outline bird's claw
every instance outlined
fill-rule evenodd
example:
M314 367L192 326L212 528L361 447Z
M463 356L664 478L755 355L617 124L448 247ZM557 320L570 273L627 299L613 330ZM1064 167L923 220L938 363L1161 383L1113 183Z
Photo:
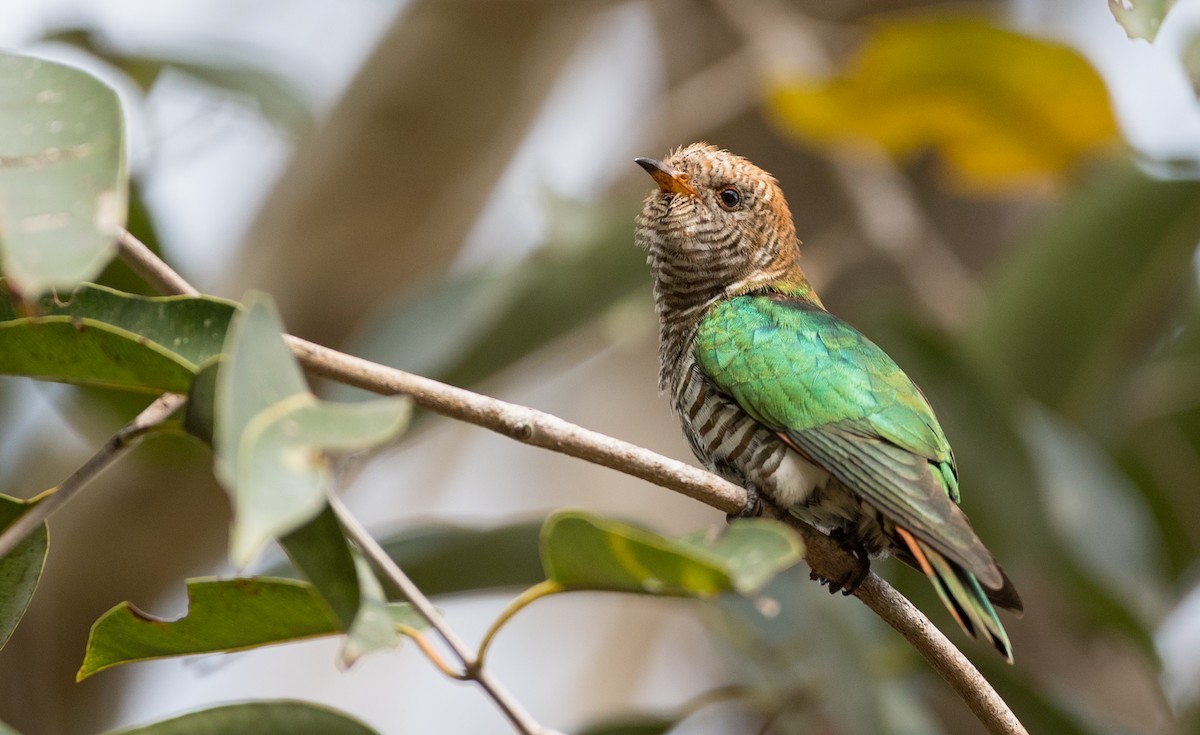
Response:
M810 572L810 578L828 587L831 595L841 591L845 597L854 593L866 578L870 571L870 561L868 553L863 545L854 541L841 529L835 529L828 535L840 544L842 548L854 557L857 562L854 567L838 579L828 579L814 572Z
M727 523L740 518L755 518L761 516L764 510L764 506L758 493L754 490L747 488L747 498L745 503L741 509L735 512L726 514Z

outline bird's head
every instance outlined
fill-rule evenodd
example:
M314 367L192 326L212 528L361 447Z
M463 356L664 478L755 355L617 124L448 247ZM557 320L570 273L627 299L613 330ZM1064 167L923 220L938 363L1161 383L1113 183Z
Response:
M659 290L674 291L689 301L714 297L718 292L745 291L798 274L798 243L791 214L775 178L744 158L705 143L695 143L677 150L662 162L642 157L636 161L654 180L658 188L646 199L637 221L636 242L646 250Z

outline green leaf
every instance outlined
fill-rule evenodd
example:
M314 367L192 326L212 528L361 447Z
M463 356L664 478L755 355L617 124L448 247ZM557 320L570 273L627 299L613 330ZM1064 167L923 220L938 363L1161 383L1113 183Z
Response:
M278 539L294 565L319 592L339 621L343 630L349 630L358 612L361 595L358 572L355 559L340 523L332 509L328 505L310 521Z
M215 468L217 476L231 489L235 484L238 447L248 424L259 413L286 398L307 393L307 386L302 373L282 337L282 325L271 301L266 295L252 292L244 299L244 311L230 324L225 343L226 361L217 378L214 436Z
M741 594L748 595L761 589L781 571L795 564L803 555L803 544L797 535L782 523L766 520L737 519L727 527L695 532L680 539L681 543L717 556L727 565L735 590Z
M665 735L680 722L677 718L667 718L648 715L634 715L609 719L589 725L579 732L579 735Z
M309 393L296 395L261 412L247 426L239 442L234 496L236 517L231 537L231 554L235 564L245 566L268 540L290 532L315 517L325 505L327 493L332 489L334 477L326 452L363 450L385 444L400 434L407 422L410 404L406 398L382 398L367 402L341 404L320 402Z
M6 644L29 605L43 570L48 550L48 540L47 525L43 522L37 529L0 560L0 649ZM7 528L29 509L32 504L0 494L0 531Z
M77 675L78 680L117 664L191 654L241 650L270 644L341 632L338 621L311 585L293 580L263 578L195 579L187 582L188 611L185 617L169 621L147 614L125 601L106 613L92 626L83 663Z
M780 571L796 563L802 557L802 544L792 531L781 523L761 519L741 522L730 527L725 535L733 538L712 537L671 540L635 526L598 517L582 511L563 511L548 517L542 532L541 553L547 578L570 590L600 590L707 598L729 590L750 595Z
M5 723L0 722L0 735L21 735L18 731L13 728Z
M111 731L105 735L231 735L235 733L253 733L257 735L377 735L375 730L345 714L329 708L304 702L284 700L267 700L224 705L190 713L141 727Z
M96 276L113 255L116 235L125 222L127 206L127 177L125 168L123 121L116 92L83 71L57 63L0 52L0 165L0 210L4 213L0 232L0 267L15 291L31 299L52 288L67 288Z
M125 601L106 613L92 626L83 663L77 675L78 681L116 664L203 653L228 652L342 632L338 619L313 586L296 580L261 577L223 580L205 578L189 580L187 584L188 611L185 617L172 621L151 616ZM394 621L422 627L406 603L390 603L387 610Z
M504 588L521 588L530 586L545 579L538 550L541 520L482 529L443 525L415 528L390 537L382 543L389 555L428 596Z
M120 293L101 286L83 285L68 296L43 298L31 306L33 317L18 313L10 300L0 299L0 373L94 386L146 392L186 391L200 365L220 352L228 324L237 307L234 303L212 297L146 297Z
M1200 181L1153 181L1128 162L1101 170L1051 212L1014 248L992 278L979 302L981 309L963 330L968 343L991 364L1008 372L1028 393L1073 419L1105 432L1115 428L1112 418L1120 386L1134 365L1160 336L1184 286L1195 279L1191 264L1200 236Z
M1164 18L1174 5L1176 0L1109 0L1108 5L1115 19L1125 30L1130 39L1142 39L1153 42Z
M979 18L941 14L918 18L895 17L875 24L870 37L841 75L829 80L798 79L777 87L770 97L771 109L785 131L816 145L869 143L905 159L932 147L940 154L955 182L977 190L1028 194L1031 184L1044 184L1073 170L1081 161L1115 147L1118 131L1105 85L1096 70L1076 51L1067 46L1011 32Z
M356 551L353 556L360 592L360 603L352 625L348 631L341 655L343 665L350 666L362 656L371 651L398 645L402 637L396 629L397 622L390 613L383 589L367 561Z
M405 428L410 411L410 401L400 396L359 403L343 404L320 402L308 391L299 367L283 340L281 323L269 298L253 293L247 297L246 310L232 325L227 342L228 356L217 377L215 444L216 473L232 496L235 514L231 535L231 556L235 565L245 567L268 541L296 530L321 512L334 479L327 452L361 451L390 442Z

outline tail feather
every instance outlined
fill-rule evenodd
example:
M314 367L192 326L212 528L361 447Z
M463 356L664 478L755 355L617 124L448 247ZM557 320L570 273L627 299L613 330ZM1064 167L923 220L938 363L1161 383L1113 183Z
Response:
M1013 660L1011 646L1007 635L986 593L975 576L902 528L896 527L897 532L905 543L920 568L930 580L943 603L966 633L977 639L982 634L1010 664Z

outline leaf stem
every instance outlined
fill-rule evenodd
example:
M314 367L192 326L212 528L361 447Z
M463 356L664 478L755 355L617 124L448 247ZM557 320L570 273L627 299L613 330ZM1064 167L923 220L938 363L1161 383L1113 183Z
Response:
M156 399L129 423L118 431L94 454L59 485L39 495L29 509L0 534L0 558L4 557L26 538L47 518L63 506L101 473L140 442L144 436L158 429L161 424L185 402L186 397L180 394L166 393Z
M478 660L441 615L436 608L336 496L330 495L328 502L348 535L375 567L387 575L414 608L440 636L463 666L464 675L451 672L435 653L430 658L438 666L455 678L463 678L477 682L496 704L521 735L550 735L554 732L541 726L489 672L481 666ZM421 646L427 656L432 652L432 647Z
M459 680L468 680L468 676L464 673L455 670L443 659L438 651L429 641L422 631L416 629L406 625L402 625L397 627L400 633L412 639L432 663L447 677Z
M586 429L544 412L499 400L359 358L288 335L286 341L302 364L315 374L384 395L407 394L417 404L454 419L471 423L520 441L605 466L680 493L729 514L745 508L747 491L711 473L603 434ZM875 574L870 572L854 595L902 635L953 688L992 735L1029 735L1011 710L967 658L908 600ZM786 513L773 508L773 515L797 529L806 544L805 560L816 574L827 579L839 579L858 566L858 560L826 535ZM119 252L136 271L156 274L152 284L167 293L193 293L178 287L179 276L148 249L122 246ZM134 240L126 232L121 240Z
M494 638L501 628L516 614L532 603L547 596L565 591L561 584L550 580L545 580L534 585L524 591L510 603L488 629L482 641L476 657L478 666L482 667L489 649Z

